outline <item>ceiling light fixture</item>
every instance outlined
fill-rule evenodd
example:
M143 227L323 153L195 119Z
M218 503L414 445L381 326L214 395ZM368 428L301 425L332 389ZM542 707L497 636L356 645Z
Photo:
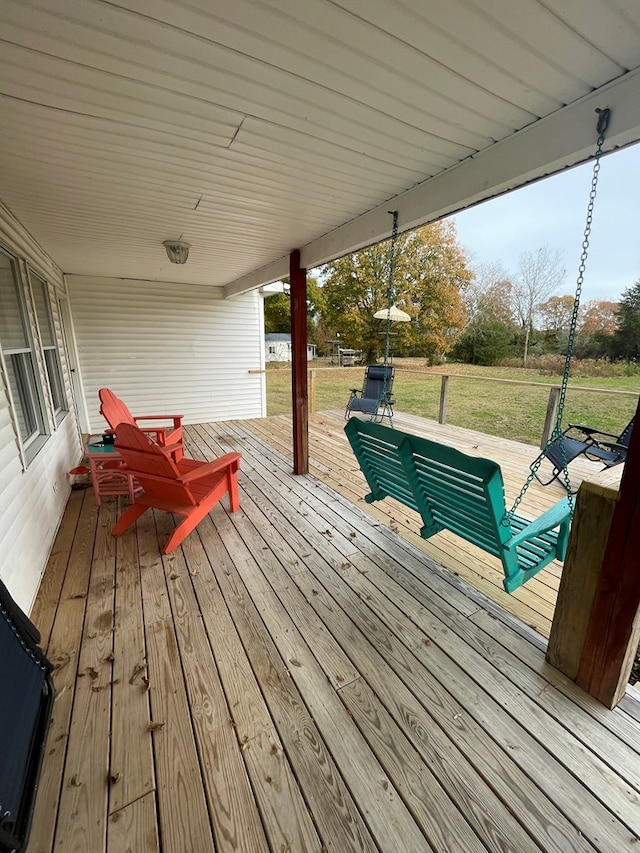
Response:
M185 264L189 254L190 244L180 241L167 240L163 242L165 248L170 262L177 264Z

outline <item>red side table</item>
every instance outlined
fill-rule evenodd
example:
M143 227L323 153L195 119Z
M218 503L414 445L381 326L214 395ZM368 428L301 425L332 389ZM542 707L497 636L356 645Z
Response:
M140 487L132 474L127 472L124 461L113 444L107 444L94 437L85 446L85 453L90 466L96 505L100 506L102 497L106 496L127 494L131 502L134 502L136 492L140 491Z

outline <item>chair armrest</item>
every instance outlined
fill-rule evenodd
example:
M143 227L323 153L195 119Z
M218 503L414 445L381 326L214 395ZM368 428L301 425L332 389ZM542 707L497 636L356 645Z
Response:
M603 441L597 440L597 445L605 448L613 452L625 454L628 452L628 446L617 442Z
M598 461L603 461L608 468L615 464L625 461L629 450L628 446L618 443L597 440L586 454L588 459L591 451ZM596 454L599 449L604 454L611 454L612 457L617 457L617 461L615 459L608 460L605 456Z
M617 435L591 427L583 425L570 423L563 434L566 434L572 428L581 432L590 439L591 439L593 435L598 435L607 436L614 439L618 439Z
M538 518L530 523L522 530L513 535L505 545L510 550L514 549L516 545L528 540L533 537L545 533L570 520L571 511L568 498L565 497L549 509Z
M211 462L207 462L197 468L180 475L180 481L186 483L220 472L238 462L241 458L241 454L236 452L228 453Z
M154 415L136 416L134 418L137 424L138 421L155 420L172 420L175 428L179 427L184 416L183 415L163 414Z
M163 451L170 455L175 452L179 450L180 451L184 451L184 445L180 442L177 442L166 445L159 445Z

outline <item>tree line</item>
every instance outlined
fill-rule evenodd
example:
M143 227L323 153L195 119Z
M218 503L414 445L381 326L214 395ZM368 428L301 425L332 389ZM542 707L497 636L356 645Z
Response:
M390 350L395 357L414 356L433 364L447 359L491 366L509 358L520 358L525 367L532 355L565 354L574 310L574 296L556 294L563 288L566 276L560 253L546 246L521 254L516 271L510 274L500 263L471 265L457 239L454 219L433 223L398 236L395 246L388 240L324 265L307 279L309 341L316 344L319 355L328 354L331 341L341 340L345 347L361 351L367 364L383 357L387 322L374 316L392 304L409 316L411 322L391 323ZM582 304L577 315L574 354L579 358L637 361L640 357L640 279L624 292L619 302L594 300ZM290 332L289 297L286 282L284 291L265 299L265 332Z

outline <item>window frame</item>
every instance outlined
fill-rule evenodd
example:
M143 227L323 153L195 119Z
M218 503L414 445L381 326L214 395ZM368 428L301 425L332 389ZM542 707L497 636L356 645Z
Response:
M33 312L39 339L42 361L47 382L47 388L56 426L59 425L69 411L69 406L64 381L60 352L54 319L50 287L47 279L27 263L27 272L33 307ZM39 314L36 289L40 285L44 299L44 306L45 317L41 318ZM52 343L46 344L41 320L46 322Z
M28 300L28 292L21 260L16 254L0 243L0 254L7 258L13 277L18 309L23 328L26 346L5 346L0 339L0 354L14 428L24 467L27 467L47 441L51 433L46 407L42 371L39 361L34 329L36 323L35 314L30 311ZM17 391L17 400L14 386Z

